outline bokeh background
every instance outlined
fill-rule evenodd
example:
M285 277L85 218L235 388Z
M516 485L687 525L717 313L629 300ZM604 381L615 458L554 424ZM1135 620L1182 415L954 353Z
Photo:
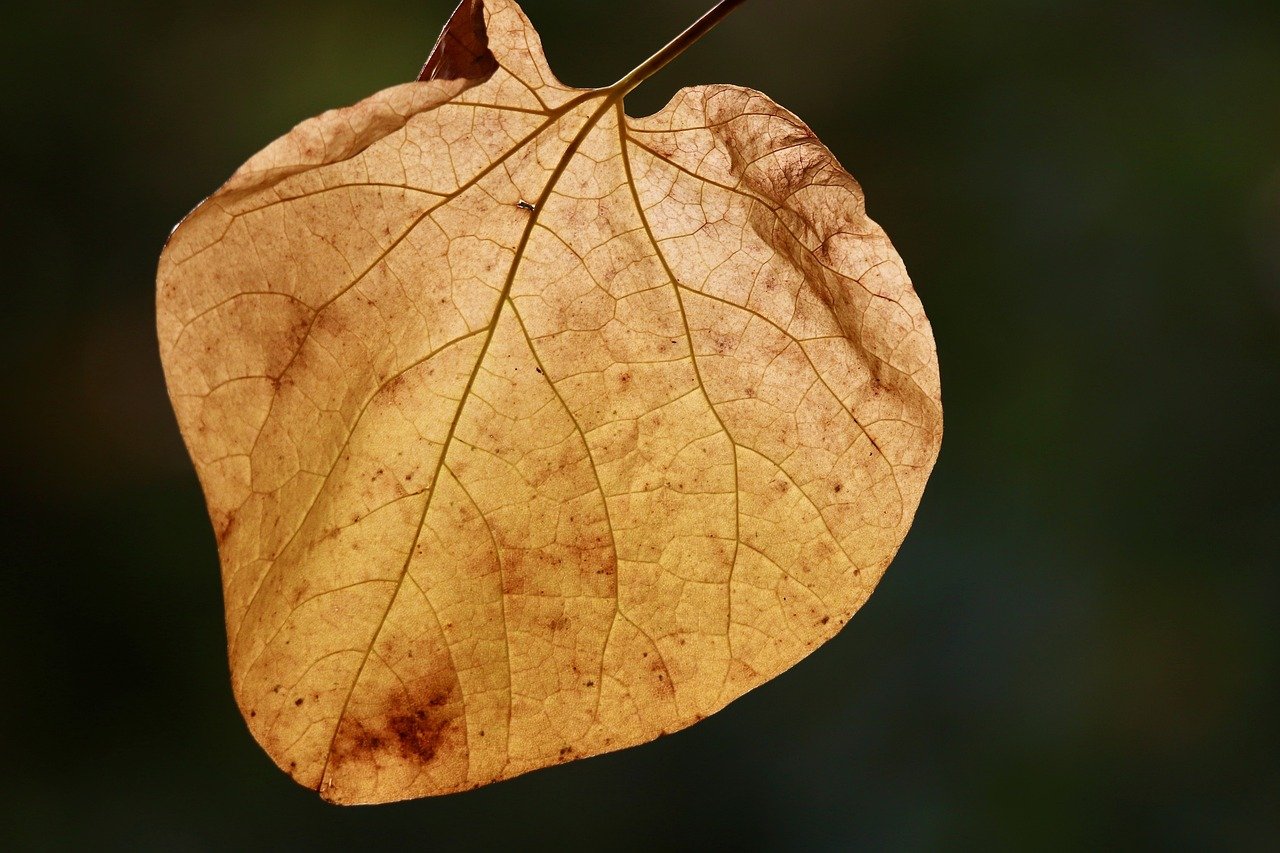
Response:
M83 1L10 7L1 33L4 279L0 332L5 394L0 601L0 846L23 849L770 849L1275 849L1280 828L1280 622L1280 4L1235 0L902 0L755 0L627 102L634 116L657 110L680 85L728 81L762 89L805 119L865 186L870 213L887 228L910 268L938 336L947 419L944 451L913 530L875 597L841 635L790 672L692 729L648 745L447 798L365 809L332 808L279 773L247 734L230 695L214 539L164 392L153 328L154 265L169 228L252 153L305 117L413 77L451 8L448 0L175 3ZM575 86L610 83L703 11L710 0L526 0L557 73Z

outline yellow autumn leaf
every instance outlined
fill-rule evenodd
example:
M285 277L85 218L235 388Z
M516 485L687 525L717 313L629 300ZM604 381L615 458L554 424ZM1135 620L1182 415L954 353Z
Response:
M624 115L623 96L699 38L742 0L727 0L617 85L597 90L570 89L553 78L531 24L512 0L464 0L419 80L305 122L255 156L175 230L159 262L158 331L168 387L218 534L233 689L253 735L283 770L333 803L381 802L460 791L568 760L635 745L692 724L790 667L836 633L869 596L906 534L939 448L942 430L938 370L931 330L901 261L882 230L865 215L860 188L801 121L757 91L726 85L682 89L660 113L637 121Z

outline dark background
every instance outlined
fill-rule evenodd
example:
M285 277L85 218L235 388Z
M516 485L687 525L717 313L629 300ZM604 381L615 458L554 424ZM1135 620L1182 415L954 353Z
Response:
M249 848L622 849L1079 848L1101 844L1172 849L1275 849L1280 828L1280 624L1280 4L1233 2L755 0L628 102L634 116L658 109L679 85L728 81L762 89L805 119L865 186L870 213L887 228L910 268L939 340L947 423L943 452L913 531L875 597L841 635L799 666L696 727L649 745L442 799L354 810L328 806L277 771L248 735L230 696L214 538L165 396L152 323L155 262L169 228L252 153L302 119L413 77L450 9L446 0L294 2L29 4L6 12L3 46L4 300L0 329L6 391L0 638L0 837L20 846L198 850ZM558 75L575 86L610 83L703 11L710 0L526 0Z

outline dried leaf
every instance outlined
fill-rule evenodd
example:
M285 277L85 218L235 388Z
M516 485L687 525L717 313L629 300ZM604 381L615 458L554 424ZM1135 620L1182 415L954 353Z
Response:
M465 0L417 81L307 121L254 157L174 231L158 273L158 334L170 393L208 501L221 556L233 689L254 736L283 770L335 803L381 802L463 790L564 761L638 744L692 724L788 668L836 633L870 594L907 532L942 439L939 382L932 333L897 253L864 211L861 189L803 123L760 93L728 85L684 89L659 113L639 121L624 116L621 96L687 47L740 0L725 4L620 83L602 90L570 90L551 75L531 24L511 0Z

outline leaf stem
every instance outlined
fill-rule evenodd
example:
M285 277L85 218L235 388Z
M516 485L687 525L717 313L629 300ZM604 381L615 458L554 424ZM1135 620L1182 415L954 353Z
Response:
M720 0L719 3L659 51L609 88L615 98L621 98L654 75L672 61L681 55L721 22L747 0Z

